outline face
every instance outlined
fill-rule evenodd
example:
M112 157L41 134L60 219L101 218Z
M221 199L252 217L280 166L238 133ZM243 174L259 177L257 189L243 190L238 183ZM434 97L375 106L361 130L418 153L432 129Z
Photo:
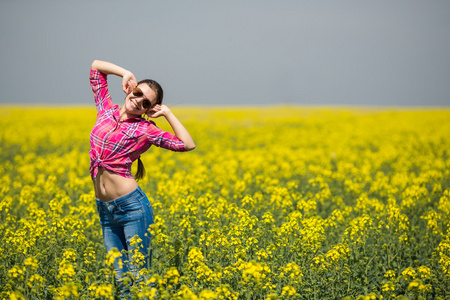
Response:
M156 102L156 94L148 85L144 83L139 85L134 89L132 93L128 94L125 99L125 104L124 106L127 113L135 115L141 115L150 109Z

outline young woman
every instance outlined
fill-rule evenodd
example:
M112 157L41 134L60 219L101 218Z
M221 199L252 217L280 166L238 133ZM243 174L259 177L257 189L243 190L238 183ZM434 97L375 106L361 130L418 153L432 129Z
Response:
M133 273L134 277L143 280L138 271L144 268L150 268L151 264L150 237L148 230L149 225L153 223L153 212L150 202L135 180L144 176L144 168L139 156L152 145L175 151L189 151L194 149L195 145L189 133L167 106L162 105L163 91L160 85L152 80L144 80L137 82L133 73L112 63L95 60L92 64L90 74L90 81L95 100L97 111L97 120L90 136L91 149L89 153L91 162L90 170L94 185L97 207L100 218L105 246L108 253L114 247L124 254L115 260L114 267L119 288L122 295L129 293L128 287L122 282L123 275L129 271ZM122 88L126 95L123 106L113 105L108 89L107 76L110 74L122 77ZM173 129L174 134L159 129L154 122L141 117L145 114L151 118L164 117ZM125 253L133 253L139 248L140 258L144 257L144 264L134 265L125 262L133 260ZM131 164L138 159L138 169L134 178L131 172ZM131 238L138 235L137 243Z

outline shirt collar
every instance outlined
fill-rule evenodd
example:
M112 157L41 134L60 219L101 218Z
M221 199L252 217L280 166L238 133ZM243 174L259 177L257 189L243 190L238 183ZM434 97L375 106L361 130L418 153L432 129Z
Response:
M120 118L120 110L118 105L114 105L115 107L113 114L114 118L116 122L119 122ZM144 120L146 120L145 119L139 116L140 117L134 117L128 118L122 121L125 122L140 122Z

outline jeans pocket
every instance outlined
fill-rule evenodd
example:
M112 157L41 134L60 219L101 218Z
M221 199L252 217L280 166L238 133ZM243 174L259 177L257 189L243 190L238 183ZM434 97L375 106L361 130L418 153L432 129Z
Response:
M136 197L131 199L130 199L117 207L120 212L126 214L126 213L139 212L143 213L141 201Z

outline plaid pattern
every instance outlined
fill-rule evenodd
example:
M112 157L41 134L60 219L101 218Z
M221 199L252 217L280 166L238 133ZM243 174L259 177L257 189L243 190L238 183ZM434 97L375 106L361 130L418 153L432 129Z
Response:
M90 170L91 176L94 180L97 175L99 165L107 170L128 178L133 178L131 171L131 166L134 161L152 145L175 151L186 151L183 142L170 132L164 131L157 127L153 121L146 120L140 117L135 117L120 121L120 113L118 105L113 105L109 94L106 75L96 70L91 69L90 74L90 82L94 96L97 110L97 118L96 123L90 135L91 149L89 153L90 157Z

